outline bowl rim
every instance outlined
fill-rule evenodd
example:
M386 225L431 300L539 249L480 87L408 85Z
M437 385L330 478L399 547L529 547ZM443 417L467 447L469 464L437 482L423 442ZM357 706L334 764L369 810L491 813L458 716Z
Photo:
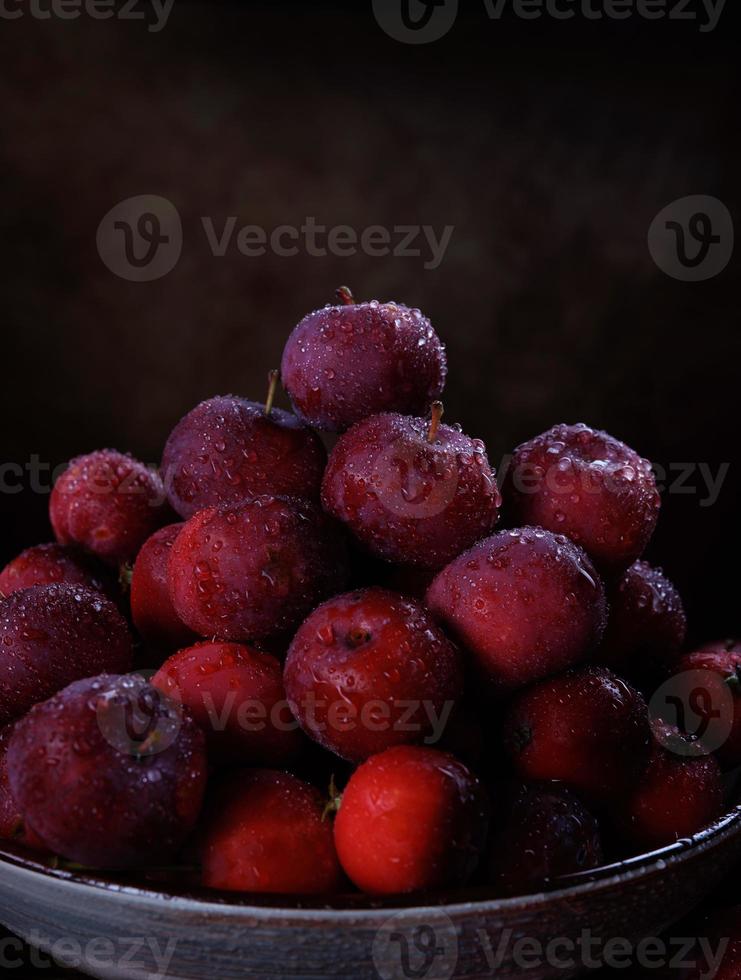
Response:
M552 903L564 903L636 880L659 874L707 852L735 837L741 838L741 807L740 803L697 834L670 845L595 869L557 879L554 889L513 897L494 897L486 886L461 892L432 895L374 897L346 895L333 900L325 896L302 897L269 895L258 896L239 893L189 889L181 892L169 885L160 888L104 877L101 871L93 874L49 866L21 845L3 841L0 847L0 866L14 867L25 875L54 880L62 886L104 891L110 895L151 904L165 903L182 911L211 915L290 919L307 922L326 920L376 920L380 917L458 916L475 912L490 914L526 911ZM351 899L359 904L347 906Z

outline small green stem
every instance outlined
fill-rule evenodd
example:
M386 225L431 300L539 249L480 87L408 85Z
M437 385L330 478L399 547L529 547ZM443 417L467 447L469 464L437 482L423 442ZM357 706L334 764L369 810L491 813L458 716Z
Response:
M335 780L334 774L330 777L329 795L329 799L324 809L322 816L322 821L325 821L330 815L338 812L341 804L342 794L338 791Z
M735 668L734 672L724 680L735 696L741 696L741 664L737 664Z
M268 391L264 410L264 414L267 418L270 415L273 408L277 387L279 375L278 371L274 369L269 372L268 377Z

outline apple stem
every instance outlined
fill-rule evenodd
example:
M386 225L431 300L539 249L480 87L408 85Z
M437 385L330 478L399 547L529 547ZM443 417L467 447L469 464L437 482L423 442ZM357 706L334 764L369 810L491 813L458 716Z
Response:
M128 593L130 590L133 577L133 566L129 563L125 563L120 566L119 573L119 586L124 594Z
M444 412L444 407L442 401L436 401L432 403L431 412L431 420L427 438L428 443L434 443L437 437L439 428Z
M269 372L268 377L268 391L265 405L264 414L266 417L270 415L273 407L279 375L279 371L274 369Z
M355 304L355 300L352 292L348 286L341 286L336 291L336 296L342 305L349 306Z
M322 818L322 823L332 814L336 814L339 810L341 803L342 795L337 788L334 774L332 774L330 779L329 794L329 799L323 811Z
M349 631L347 639L350 646L356 648L364 644L369 642L371 638L371 634L368 630L361 627L355 627Z
M737 695L741 693L741 665L737 665L734 671L730 676L726 678L726 683L733 693Z

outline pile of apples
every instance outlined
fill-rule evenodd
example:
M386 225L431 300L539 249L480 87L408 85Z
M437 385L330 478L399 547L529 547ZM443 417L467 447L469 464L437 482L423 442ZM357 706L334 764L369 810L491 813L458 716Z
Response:
M482 442L443 422L442 394L448 369L444 347L424 314L396 303L359 303L342 287L338 304L311 313L294 329L285 348L280 376L295 413L273 406L279 372L272 372L265 405L232 396L210 398L189 412L168 436L159 471L111 449L73 459L54 487L49 508L55 543L32 546L0 572L0 836L92 869L149 868L182 861L210 888L292 895L343 893L395 894L484 883L500 894L527 893L607 860L691 836L724 810L722 770L741 763L740 646L729 642L684 655L686 621L680 595L663 573L640 560L657 523L661 503L650 464L619 440L585 425L557 425L518 448L501 488ZM714 754L697 736L649 713L646 699L666 677L706 676L708 722L719 697L732 693L727 739Z

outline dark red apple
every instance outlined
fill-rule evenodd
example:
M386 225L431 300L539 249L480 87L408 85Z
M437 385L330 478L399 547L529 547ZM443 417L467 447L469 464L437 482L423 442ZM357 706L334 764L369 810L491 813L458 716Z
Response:
M317 435L294 415L272 406L272 392L264 406L235 396L215 397L201 403L179 422L169 437L163 454L161 470L171 505L180 516L187 519L197 511L211 506L236 504L247 497L269 494L296 496L318 499L321 480L326 461L326 450Z
M493 530L498 517L501 500L494 473L487 458L484 444L463 434L460 429L440 424L442 405L434 406L432 421L393 414L376 415L357 424L339 440L331 454L322 485L322 501L326 510L347 525L368 552L387 561L437 569Z
M567 536L582 546L599 568L612 575L619 574L641 556L656 526L660 504L660 498L650 463L623 443L604 432L579 425L558 425L517 448L506 480L505 497L517 523L538 525Z
M423 414L442 393L447 373L445 350L429 321L420 311L395 303L355 303L349 290L344 286L338 293L342 305L325 307L306 316L292 333L285 347L281 369L282 380L298 415L316 428L340 433L368 416L388 411L415 414Z
M568 539L535 527L499 532L477 544L440 571L427 591L427 604L436 616L474 656L481 675L494 692L507 692L582 662L595 649L602 636L608 615L603 584L587 555Z

